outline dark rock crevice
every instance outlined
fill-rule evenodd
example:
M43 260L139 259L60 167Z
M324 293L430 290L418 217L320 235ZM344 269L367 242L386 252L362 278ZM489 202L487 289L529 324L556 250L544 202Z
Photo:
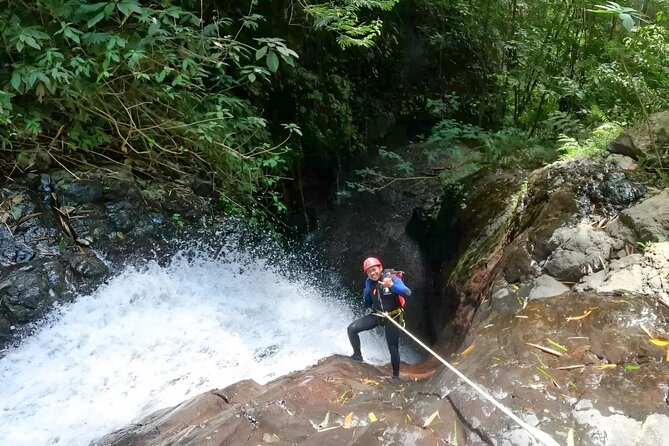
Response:
M459 403L453 400L447 395L446 398L450 404L453 411L456 415L460 423L467 428L469 432L476 434L481 441L485 444L489 446L495 446L496 444L481 428L481 423L474 427L474 424L468 420L466 416L462 412L460 408L461 407Z

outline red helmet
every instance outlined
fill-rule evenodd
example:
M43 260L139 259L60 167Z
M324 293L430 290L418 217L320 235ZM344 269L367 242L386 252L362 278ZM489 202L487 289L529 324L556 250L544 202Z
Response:
M378 258L374 257L370 257L363 261L363 271L365 272L370 268L374 266L379 266L382 270L383 268L381 261Z

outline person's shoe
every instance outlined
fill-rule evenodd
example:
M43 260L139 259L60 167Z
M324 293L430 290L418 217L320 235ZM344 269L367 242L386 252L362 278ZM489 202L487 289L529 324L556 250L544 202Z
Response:
M362 355L358 354L354 354L350 356L350 359L357 361L363 361L363 359Z
M403 377L402 379L399 375L393 375L392 377L392 381L399 382L403 381Z

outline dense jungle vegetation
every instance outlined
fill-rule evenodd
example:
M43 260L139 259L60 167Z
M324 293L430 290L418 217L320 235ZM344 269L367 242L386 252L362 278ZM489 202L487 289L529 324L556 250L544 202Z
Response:
M669 0L638 0L626 5L578 0L450 0L228 1L198 0L146 1L20 0L1 2L0 23L3 50L0 72L0 156L6 177L47 167L81 168L87 165L124 164L142 178L168 178L182 182L205 181L227 211L257 217L299 205L299 180L306 170L327 170L337 163L372 152L394 124L403 123L426 130L423 148L450 158L450 164L440 174L444 182L453 182L485 165L537 164L562 157L599 153L622 127L641 121L649 114L669 107ZM353 187L373 190L383 177L370 167ZM398 175L412 175L411 164L387 149L379 153L396 161Z

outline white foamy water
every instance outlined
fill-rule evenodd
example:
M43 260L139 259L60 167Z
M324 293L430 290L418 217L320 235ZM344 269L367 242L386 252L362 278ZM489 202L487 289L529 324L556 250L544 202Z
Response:
M253 259L237 254L234 260L197 259L190 261L177 256L167 268L152 264L141 269L129 268L90 296L82 296L76 302L61 309L59 316L0 360L0 445L22 446L61 445L85 446L95 439L164 407L172 406L200 393L248 378L264 383L292 371L304 368L331 354L351 354L345 327L357 316L343 301L346 297L336 290L329 293L311 286L315 279L305 274L305 281L291 281L266 260ZM362 334L363 353L369 362L386 363L390 359L381 331ZM411 352L403 352L403 360L414 362Z

